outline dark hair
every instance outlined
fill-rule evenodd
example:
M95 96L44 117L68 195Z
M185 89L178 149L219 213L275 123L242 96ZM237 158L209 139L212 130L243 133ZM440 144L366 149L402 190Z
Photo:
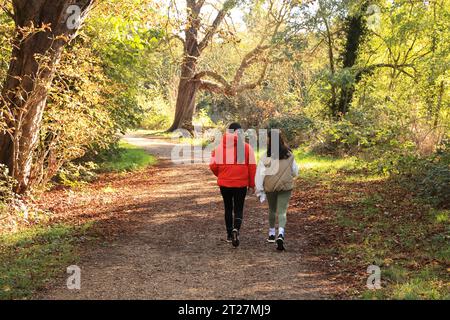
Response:
M281 131L280 131L278 137L279 135L279 159L286 159L290 157L292 153L292 152L285 140ZM272 145L271 141L272 131L273 127L272 129L269 129L267 143L267 157L272 157L272 149L271 151Z
M231 123L228 128L230 130L235 131L243 128L241 126L239 123L235 122L233 123Z

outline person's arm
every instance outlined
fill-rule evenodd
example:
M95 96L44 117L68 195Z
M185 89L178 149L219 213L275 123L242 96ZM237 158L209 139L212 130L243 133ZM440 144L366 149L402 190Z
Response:
M210 162L209 166L211 171L212 171L215 176L218 176L219 167L216 162L215 155L215 151L212 151Z
M265 170L266 168L264 164L264 163L266 156L262 155L258 163L256 172L255 181L255 192L261 203L263 203L266 199L266 195L264 189Z
M248 184L250 188L255 188L255 184L256 166L256 160L254 152L251 146L247 144L249 157L248 156L249 161L247 167L248 165L248 175L249 179Z
M294 158L292 165L292 171L291 171L293 176L295 177L298 176L299 172L299 168L297 163L296 162Z
M257 195L263 193L264 191L264 181L265 173L264 175L265 167L262 159L261 158L257 166L255 178L255 185L256 193Z

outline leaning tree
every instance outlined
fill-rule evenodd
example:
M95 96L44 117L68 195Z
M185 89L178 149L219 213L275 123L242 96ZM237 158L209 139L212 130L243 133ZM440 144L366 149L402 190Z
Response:
M74 38L82 22L90 10L95 0L11 0L0 3L1 8L12 18L15 24L15 35L12 41L12 52L8 72L1 91L0 102L0 110L1 116L7 125L7 129L0 131L0 162L8 166L11 176L18 181L17 192L22 193L29 189L29 184L34 152L37 141L49 90L55 72L55 68L65 47L70 40Z
M242 60L233 77L228 79L215 70L198 70L199 62L203 52L212 42L215 36L220 32L220 28L230 11L238 5L239 0L226 0L216 14L209 25L202 18L202 10L205 6L205 0L186 0L186 20L184 24L184 36L174 35L177 39L182 41L183 51L174 120L168 131L173 131L179 128L192 129L192 121L195 110L195 99L199 90L224 94L228 96L234 96L244 91L256 88L264 79L269 65L273 60L273 53L283 44L279 36L286 21L298 1L286 0L265 0L263 6L265 13L263 19L267 22L266 29L260 33L260 37L256 46L244 55ZM260 65L260 74L257 79L250 82L244 82L244 77L246 70L259 63Z

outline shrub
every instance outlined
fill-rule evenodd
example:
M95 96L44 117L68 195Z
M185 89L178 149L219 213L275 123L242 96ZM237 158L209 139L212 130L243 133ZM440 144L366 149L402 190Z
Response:
M172 119L171 115L173 114L172 109L168 103L164 98L158 96L153 99L148 103L148 107L146 109L146 113L141 122L140 126L144 129L153 130L157 130L166 129L170 126Z
M61 168L58 172L55 180L59 183L65 186L74 187L81 185L85 183L94 181L97 177L96 170L98 169L98 165L93 162L87 162L80 164L69 162Z
M321 121L315 125L318 127L316 138L312 147L315 152L320 153L340 155L345 154L356 154L369 151L371 153L375 151L382 153L388 152L392 150L396 150L400 147L405 147L399 145L398 136L399 138L399 128L394 124L380 124L377 120L372 118L361 112L353 111L337 121Z
M442 145L435 154L427 157L422 157L414 155L402 155L383 162L387 163L379 168L386 173L391 174L392 178L396 180L416 194L424 198L433 205L437 207L448 208L450 205L450 153L447 146Z
M430 199L435 206L442 207L450 207L450 169L448 164L441 164L429 164L427 168L424 173L424 177L421 183L422 185L421 191L422 195Z
M16 181L9 175L9 171L7 166L0 164L0 207L2 203L3 204L8 204L12 202L16 197L15 193L13 191L16 184Z
M11 177L10 177L8 168L4 165L0 163L0 234L18 229L18 227L24 223L32 223L40 220L43 212L31 205L27 204L21 197L14 192L14 188L17 182Z
M311 141L312 135L314 128L314 122L309 118L303 115L293 115L289 116L285 116L271 119L268 122L268 128L277 128L282 130L291 146L292 147L296 147L300 145Z
M206 109L200 109L194 116L193 122L195 125L199 125L203 128L208 128L215 127L215 124L210 117Z
M423 165L423 169L419 170L419 174L422 170L423 174L418 176L423 179L420 181L421 185L420 193L421 195L430 199L433 204L438 207L449 208L450 206L450 151L448 141L440 147L434 155L425 159L426 162Z

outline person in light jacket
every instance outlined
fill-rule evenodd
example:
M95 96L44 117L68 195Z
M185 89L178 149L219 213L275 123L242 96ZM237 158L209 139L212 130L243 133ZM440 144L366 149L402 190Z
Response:
M269 130L267 145L267 152L263 155L258 163L255 179L256 194L262 202L267 198L269 206L269 232L268 243L277 243L277 249L281 251L285 250L285 232L287 211L292 190L294 177L298 175L298 166L295 160L294 155L282 136L278 130L276 135L273 130ZM278 141L278 150L272 150L272 137ZM278 236L276 239L275 226L277 213L279 225Z

